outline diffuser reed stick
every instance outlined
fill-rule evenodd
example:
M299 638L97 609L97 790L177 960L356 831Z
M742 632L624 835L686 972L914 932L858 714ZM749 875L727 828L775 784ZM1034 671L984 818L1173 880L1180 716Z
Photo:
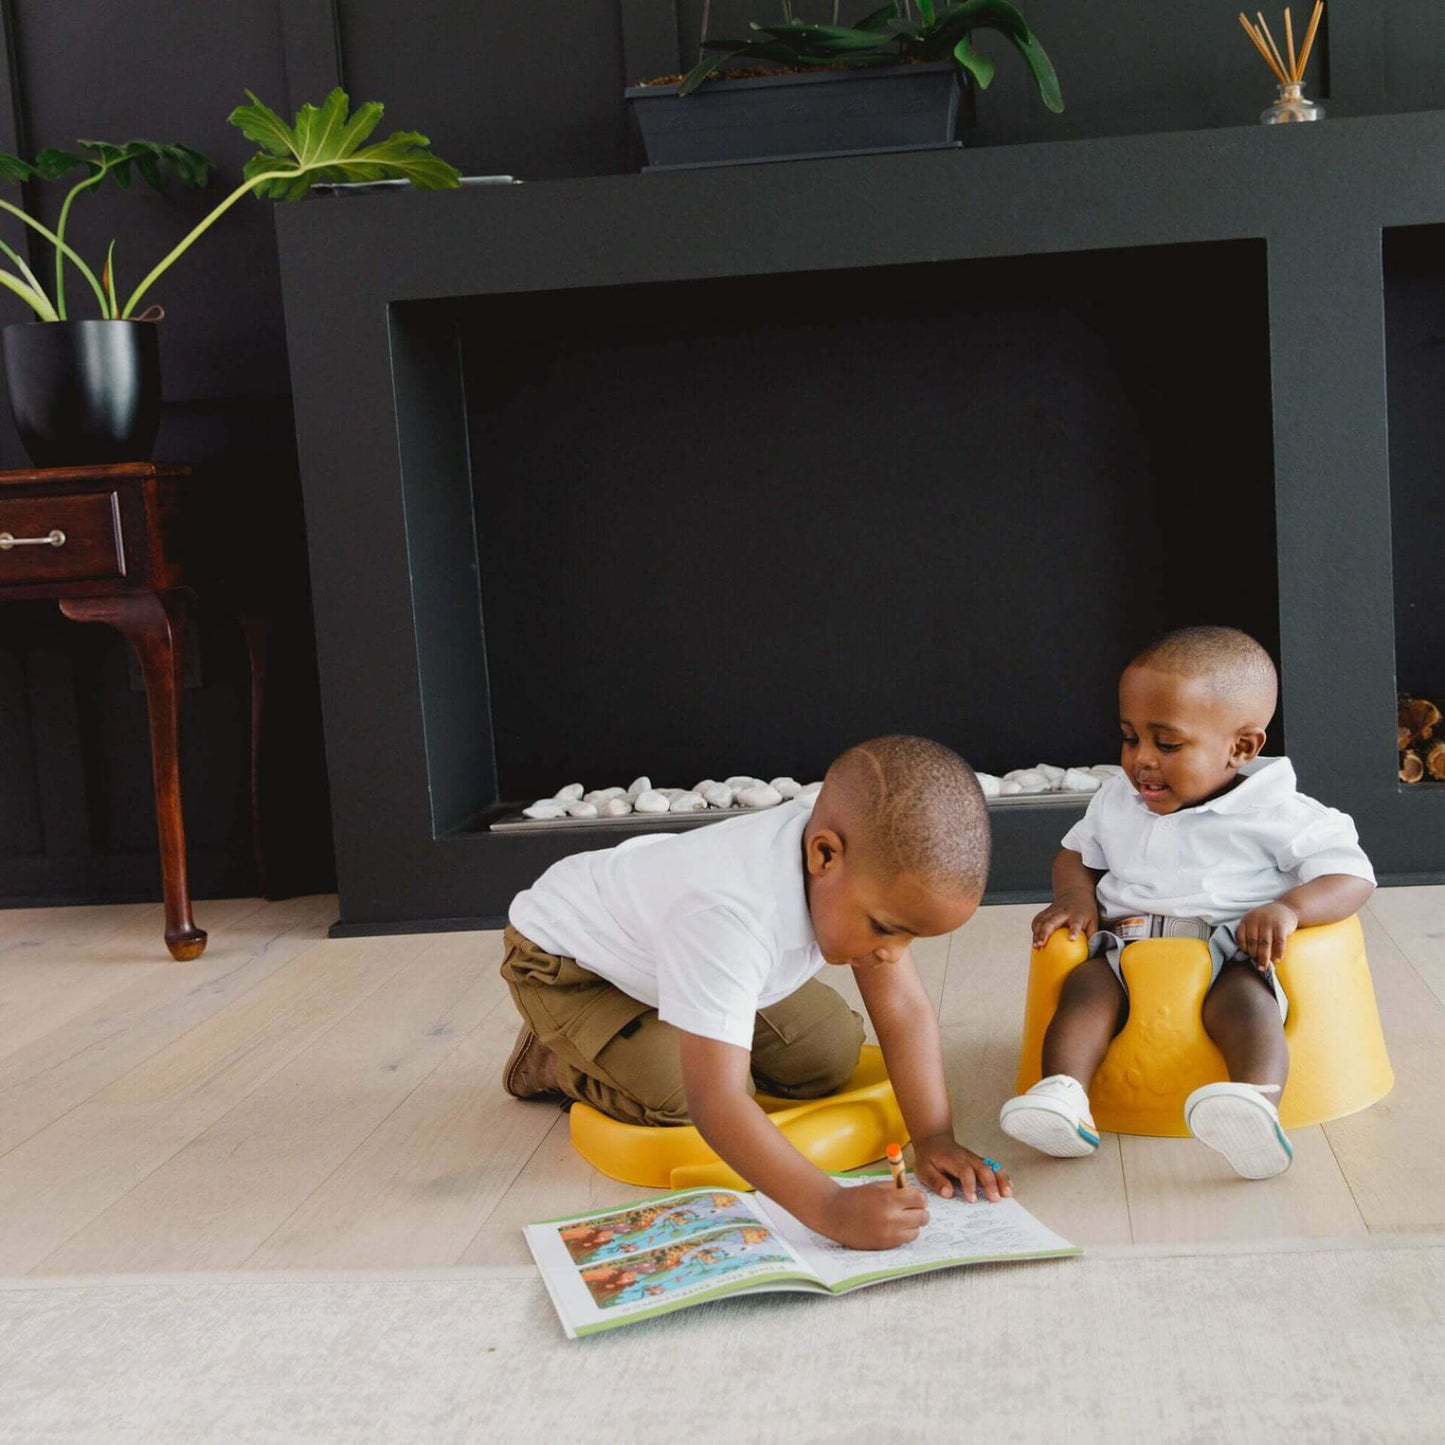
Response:
M1241 12L1238 17L1240 24L1281 84L1298 84L1302 82L1324 7L1324 0L1316 0L1310 21L1298 52L1295 47L1291 12L1288 6L1283 12L1288 62L1279 49L1262 12L1256 11L1257 26Z
M1316 0L1311 20L1304 39L1300 55L1297 79L1302 79L1323 10L1323 0Z
M1291 10L1286 6L1284 13L1285 52L1281 53L1263 13L1256 11L1257 24L1250 21L1242 11L1238 17L1241 25L1279 83L1279 98L1260 117L1266 123L1315 120L1323 116L1323 108L1303 97L1302 82L1323 10L1323 0L1315 0L1314 9L1301 46L1296 49Z

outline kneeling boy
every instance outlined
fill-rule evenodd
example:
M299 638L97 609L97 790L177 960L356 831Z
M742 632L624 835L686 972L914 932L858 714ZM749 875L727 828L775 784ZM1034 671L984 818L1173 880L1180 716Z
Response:
M750 1096L758 1086L783 1097L815 1098L838 1090L856 1067L863 1036L862 1023L836 992L813 977L826 964L850 964L874 1026L914 1146L917 1176L940 1195L1009 1194L1007 1176L955 1141L935 1014L908 950L912 938L950 933L974 914L986 882L991 837L985 805L972 769L950 749L925 739L894 735L852 747L832 763L816 798L679 834L641 835L613 848L564 857L511 904L502 973L526 1022L503 1077L508 1092L523 1098L562 1094L622 1120L645 1124L694 1124L723 1160L814 1230L848 1246L875 1250L911 1241L928 1219L923 1194L886 1185L841 1188L798 1153Z

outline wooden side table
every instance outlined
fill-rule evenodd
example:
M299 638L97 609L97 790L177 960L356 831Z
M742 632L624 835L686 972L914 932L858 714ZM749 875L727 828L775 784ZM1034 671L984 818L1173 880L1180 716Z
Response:
M208 935L193 922L188 883L178 750L180 681L187 592L174 552L178 489L189 468L143 462L93 467L0 472L0 598L56 598L64 615L79 622L108 622L125 636L140 663L147 697L166 920L165 941L173 958L183 961L199 957Z

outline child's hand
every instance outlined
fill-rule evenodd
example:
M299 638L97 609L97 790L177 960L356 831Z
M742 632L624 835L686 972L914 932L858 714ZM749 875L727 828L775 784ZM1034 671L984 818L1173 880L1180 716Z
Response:
M970 1203L975 1202L979 1188L991 1203L1012 1194L1012 1187L1007 1172L958 1144L951 1135L939 1135L914 1141L915 1167L918 1178L930 1189L944 1198L952 1197L958 1188Z
M1060 928L1067 928L1071 940L1082 934L1086 939L1098 930L1097 908L1080 902L1068 903L1055 901L1039 913L1032 922L1033 948L1042 948L1054 931Z
M837 1188L815 1227L826 1236L851 1248L863 1250L881 1250L912 1242L929 1220L925 1197L918 1189L897 1187L891 1180L874 1184Z
M1250 957L1257 969L1264 972L1283 958L1287 938L1301 926L1298 913L1287 904L1277 901L1252 910L1242 918L1236 928L1236 941L1239 948Z

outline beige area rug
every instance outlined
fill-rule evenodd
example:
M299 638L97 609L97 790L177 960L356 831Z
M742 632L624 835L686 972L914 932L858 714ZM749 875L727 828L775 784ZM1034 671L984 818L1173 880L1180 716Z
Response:
M962 1440L1127 1445L1137 1442L1445 1442L1445 1238L1431 1236L1374 1248L1271 1245L1265 1254L1101 1251L1081 1259L947 1272L829 1300L779 1296L714 1304L573 1343L563 1338L541 1284L530 1268L364 1275L181 1275L0 1281L0 1441L150 1445L308 1441L589 1445L593 1442L880 1442Z

